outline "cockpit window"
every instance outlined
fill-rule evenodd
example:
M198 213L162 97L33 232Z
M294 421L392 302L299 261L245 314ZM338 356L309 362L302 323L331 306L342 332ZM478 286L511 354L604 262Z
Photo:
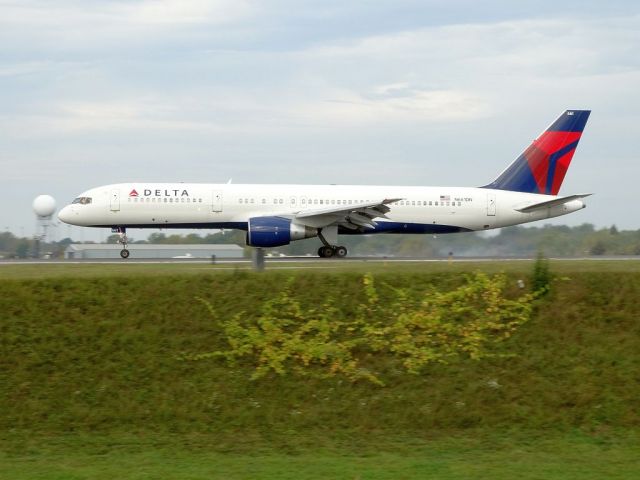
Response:
M73 200L72 204L88 204L92 203L92 198L90 197L78 197Z

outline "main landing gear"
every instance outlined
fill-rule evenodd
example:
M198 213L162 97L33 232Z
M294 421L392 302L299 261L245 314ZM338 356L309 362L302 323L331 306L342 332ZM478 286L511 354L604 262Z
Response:
M335 246L330 244L322 234L322 232L318 233L318 235L323 244L318 250L319 257L324 258L330 258L334 257L338 258L342 258L346 257L348 252L346 247L342 246ZM337 239L337 234L335 238Z
M318 248L318 253L319 257L324 258L332 258L330 257L342 258L346 257L348 252L345 246L334 246L326 245Z
M126 233L126 228L124 227L118 227L114 230L119 234L120 237L118 241L121 245L122 243L123 248L120 252L120 256L124 259L125 259L129 258L130 254L129 250L127 249L128 239Z

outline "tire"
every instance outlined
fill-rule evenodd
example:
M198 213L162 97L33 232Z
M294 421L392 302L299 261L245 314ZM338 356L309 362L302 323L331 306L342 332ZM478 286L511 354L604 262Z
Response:
M341 258L342 258L346 257L348 252L346 247L342 246L339 246L335 248L335 253L336 257Z
M324 258L324 246L323 246L318 249L317 253L320 258Z
M120 251L120 256L124 259L125 259L129 258L130 254L129 250L125 249L124 249Z
M330 258L334 256L334 249L331 247L323 246L325 247L321 247L322 253L321 257L322 256L324 258Z

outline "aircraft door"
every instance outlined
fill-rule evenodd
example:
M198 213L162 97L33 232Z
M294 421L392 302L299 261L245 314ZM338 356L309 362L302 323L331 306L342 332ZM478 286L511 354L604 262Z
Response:
M218 190L214 190L212 193L212 212L222 212L223 208L223 195L222 191Z
M495 193L488 193L487 196L487 216L495 216L496 214L496 197Z
M110 200L110 210L115 212L120 210L120 200L119 189L114 189L111 191Z

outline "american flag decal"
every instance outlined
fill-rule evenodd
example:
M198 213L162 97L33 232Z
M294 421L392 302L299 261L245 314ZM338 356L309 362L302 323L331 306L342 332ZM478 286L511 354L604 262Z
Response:
M440 200L443 201L450 201L450 196L448 195L440 195Z

